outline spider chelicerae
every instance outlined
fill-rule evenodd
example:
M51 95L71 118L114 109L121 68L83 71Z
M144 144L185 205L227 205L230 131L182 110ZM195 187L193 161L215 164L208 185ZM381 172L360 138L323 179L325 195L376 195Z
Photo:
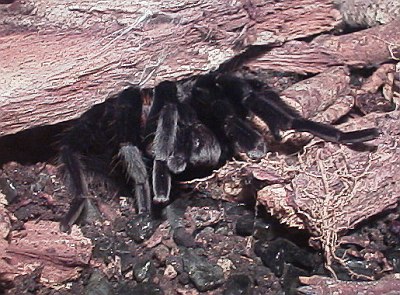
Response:
M153 89L142 90L136 87L130 87L84 113L63 135L60 141L60 159L70 190L74 197L73 201L68 212L61 222L61 228L67 232L89 203L85 171L92 171L105 175L111 174L117 170L126 175L124 183L130 186L135 197L138 214L151 214L153 203L164 204L169 201L173 179L187 173L203 173L219 167L232 157L240 153L246 153L250 158L259 159L269 150L264 138L248 120L250 114L256 115L266 123L275 140L279 141L281 131L290 129L302 132L308 132L325 140L342 144L353 144L368 141L377 137L379 133L375 128L344 132L328 124L318 123L304 118L280 99L279 95L260 81L228 74L212 73L177 82L167 81L162 82ZM152 95L152 102L147 118L143 120L143 98Z

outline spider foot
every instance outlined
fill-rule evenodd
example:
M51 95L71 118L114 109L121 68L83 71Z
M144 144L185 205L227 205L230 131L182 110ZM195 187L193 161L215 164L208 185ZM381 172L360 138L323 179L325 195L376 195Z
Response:
M60 222L60 231L70 233L72 225L84 220L92 219L97 220L101 218L101 215L96 206L92 202L89 198L83 197L78 198L74 198L71 204L68 212Z
M308 132L321 138L327 141L340 143L343 144L349 144L360 143L372 140L378 137L380 133L377 128L370 128L366 129L347 132L344 132L330 125L312 121L304 119L295 119L292 124L292 128L298 131L303 131Z
M138 213L151 213L151 198L150 187L149 187L147 170L143 160L142 154L138 148L129 143L124 143L121 147L118 155L122 162L126 172L129 178L133 180L134 184L135 197L137 205Z
M153 202L157 204L163 204L168 202L171 188L171 175L166 161L158 160L154 160L153 169L153 187L154 193Z

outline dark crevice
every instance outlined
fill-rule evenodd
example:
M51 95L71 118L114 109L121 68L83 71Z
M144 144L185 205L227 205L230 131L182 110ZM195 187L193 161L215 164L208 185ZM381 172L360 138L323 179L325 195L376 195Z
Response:
M8 135L0 137L0 165L13 161L20 163L24 165L33 164L39 162L45 162L53 160L57 154L56 143L62 132L67 126L71 125L72 121L65 122L54 125L50 125L42 126L22 131L16 134Z

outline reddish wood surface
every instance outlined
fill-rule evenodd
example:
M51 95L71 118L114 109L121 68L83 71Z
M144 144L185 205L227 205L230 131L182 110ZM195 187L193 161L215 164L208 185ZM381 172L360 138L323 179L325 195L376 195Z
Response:
M214 69L221 63L252 44L267 44L278 41L285 41L317 34L331 30L339 21L339 15L329 0L263 1L238 1L234 2L205 0L193 1L163 1L133 2L128 5L123 1L95 3L91 1L56 1L38 0L34 2L19 2L0 6L0 135L10 134L36 126L55 123L75 118L95 103L103 101L107 96L120 90L129 83L151 86L163 79L176 79Z
M246 64L252 68L261 69L273 69L279 71L285 71L303 74L312 73L314 74L322 72L333 66L342 65L347 65L360 68L368 66L376 66L389 60L393 59L393 52L398 52L400 36L400 19L385 25L372 28L349 34L336 36L326 35L319 36L309 43L301 41L292 41L288 42L281 47L274 49L262 56Z
M386 25L355 33L341 36L320 36L310 43L295 40L328 32L340 23L340 15L329 0L263 1L251 1L245 0L234 2L203 0L188 0L177 3L165 1L131 2L128 6L124 0L100 3L89 1L59 1L38 0L34 2L18 2L0 7L0 135L6 135L37 126L57 123L77 117L94 104L102 101L128 84L150 87L165 79L178 79L214 69L223 62L241 52L249 46L283 42L283 46L274 50L247 64L248 67L300 73L319 73L338 65L362 66L379 64L392 58L390 50L398 44L400 21L395 21Z

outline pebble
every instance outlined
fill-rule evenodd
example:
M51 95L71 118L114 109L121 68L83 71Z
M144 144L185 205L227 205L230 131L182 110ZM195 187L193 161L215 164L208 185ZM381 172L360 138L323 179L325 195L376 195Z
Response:
M250 277L246 275L242 274L237 274L229 277L225 285L225 290L223 291L223 295L248 295L252 294L252 281Z
M189 250L185 250L183 256L184 266L184 270L187 272L190 279L193 283L198 291L204 292L215 289L224 283L224 274L222 269L220 266L209 263L206 258L199 256Z
M1 179L0 177L0 192L4 194L8 203L12 203L15 199L17 197L18 193L15 187L10 180L2 177Z
M0 239L6 239L9 234L11 230L11 221L8 214L6 209L0 206Z
M255 222L253 214L246 214L242 216L237 220L235 228L236 234L240 235L241 236L250 236L253 234L254 228L254 222Z
M290 263L295 264L303 268L311 271L314 267L313 255L290 241L282 238L277 239L272 241L262 242L261 241L256 243L254 249L255 253L260 257L264 264L271 269L276 276L281 277L284 271L284 263Z
M136 216L126 224L126 234L136 242L140 243L147 239L151 237L159 225L161 221L155 220L152 216L145 214L140 214Z
M159 261L161 265L165 265L165 262L167 258L170 254L170 251L168 247L162 244L154 248L154 257Z
M130 294L135 295L133 294L148 295L164 295L164 293L160 287L160 286L157 285L153 283L141 283L132 288Z
M174 268L178 273L182 273L184 271L183 266L183 259L179 256L169 256L166 260L166 265L172 265Z
M233 269L235 269L235 266L231 259L225 258L221 258L219 259L218 259L217 263L222 269L224 273L227 273Z
M114 294L112 287L110 283L107 279L104 274L97 270L94 270L85 288L84 294L87 295L110 295Z
M279 227L271 221L266 219L261 218L257 218L254 225L254 234L253 234L256 239L266 241L270 241L276 238L281 234L277 232L276 228Z
M167 265L164 271L164 276L171 280L177 277L178 274L174 267L171 265Z
M179 227L175 229L173 233L173 239L175 243L179 246L182 246L188 248L192 248L196 246L196 243L194 237L182 227Z
M150 261L144 260L136 263L133 267L133 273L135 277L138 282L148 281L154 276L156 271L154 266L152 262Z

